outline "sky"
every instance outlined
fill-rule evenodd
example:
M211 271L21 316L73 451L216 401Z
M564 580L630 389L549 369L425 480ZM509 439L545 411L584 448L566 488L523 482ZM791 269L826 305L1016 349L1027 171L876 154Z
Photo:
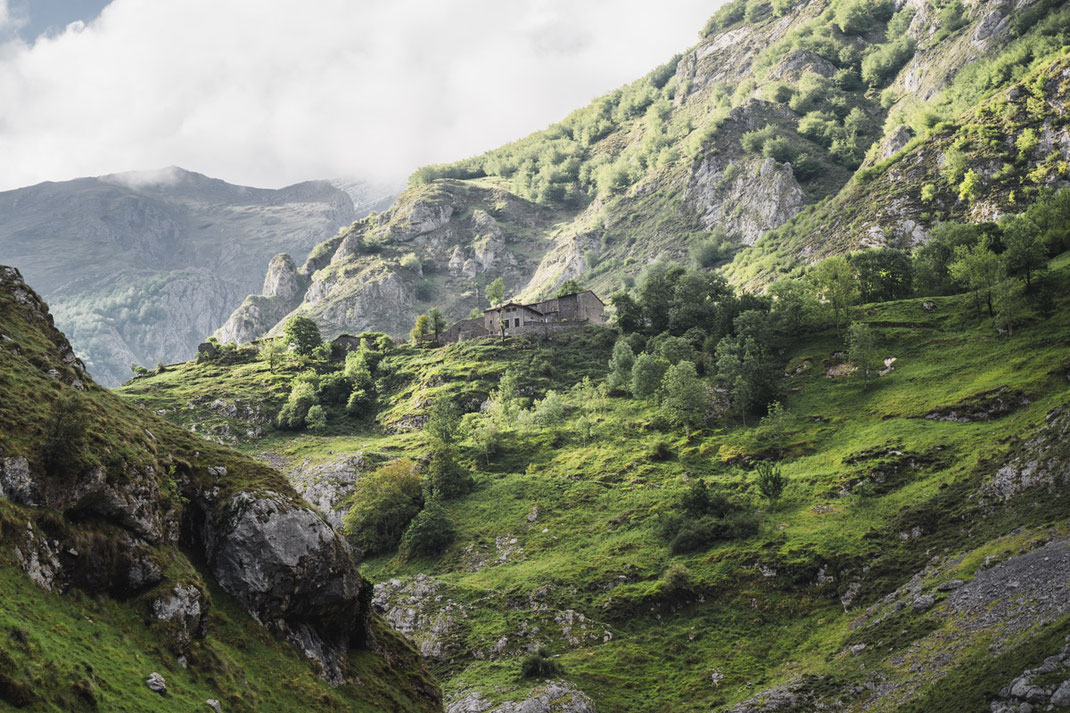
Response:
M600 95L637 78L694 44L703 25L722 0L390 0L0 0L0 190L53 180L175 165L240 184L275 187L313 178L349 177L382 181L400 180L418 166L472 156L545 127Z

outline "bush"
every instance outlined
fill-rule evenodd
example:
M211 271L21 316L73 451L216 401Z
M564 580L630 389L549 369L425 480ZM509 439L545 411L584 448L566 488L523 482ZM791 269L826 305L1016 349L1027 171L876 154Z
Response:
M649 459L655 462L662 462L670 460L675 456L667 441L658 439L651 447L649 451Z
M540 648L537 652L529 655L523 659L521 666L521 673L524 678L547 678L560 675L561 671L560 667L551 659L549 651L545 648Z
M317 390L317 397L320 403L327 404L341 404L345 403L352 389L352 384L343 371L337 371L326 374L320 378Z
M913 56L915 48L914 42L909 36L903 35L897 39L879 46L868 54L862 61L861 70L862 80L871 87L881 86L888 80Z
M691 572L687 567L679 563L674 563L668 567L663 575L663 580L666 588L669 592L678 593L691 592L693 584Z
M757 482L758 487L763 496L769 501L771 508L775 508L777 502L782 494L787 482L781 471L779 464L768 461L761 461L756 464Z
M355 388L350 394L346 403L346 413L351 416L358 417L365 415L374 405L375 400L374 393L364 388Z
M860 34L876 27L878 23L889 19L894 11L894 4L886 0L842 0L835 8L833 16L833 22L844 34Z
M312 406L316 404L316 388L312 383L295 379L286 403L282 408L277 417L277 423L279 427L294 430L298 430L305 426L308 413Z
M423 505L423 493L422 484L414 462L409 459L400 459L384 465L356 481L351 501L352 505L343 522L344 530L359 555L367 557L388 552L397 546L412 520L420 511Z
M327 424L327 417L324 409L321 405L317 404L310 407L305 418L305 424L311 430L316 431L320 431L326 428Z
M52 475L68 474L81 468L87 442L88 420L87 401L81 393L73 390L65 391L53 406L51 423L48 436L44 444L43 460L47 471Z
M673 554L683 554L707 549L719 542L746 538L757 533L758 529L757 517L753 512L738 511L728 514L725 518L708 517L682 525L670 544L670 549Z
M401 544L401 551L406 556L433 556L439 554L446 549L455 537L455 531L442 506L436 499L432 499L421 512L415 516L402 537Z

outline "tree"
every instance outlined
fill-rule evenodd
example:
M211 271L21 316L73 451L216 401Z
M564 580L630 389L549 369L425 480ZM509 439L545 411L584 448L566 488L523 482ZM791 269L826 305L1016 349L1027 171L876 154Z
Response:
M548 390L545 394L543 399L536 401L534 405L534 417L535 423L542 427L553 428L560 426L564 421L566 411L564 399L555 390Z
M440 393L432 400L424 427L425 433L429 436L436 447L453 445L457 439L461 417L460 410L447 394Z
M769 501L771 510L775 509L777 503L786 485L786 479L782 474L780 464L770 461L760 461L756 463L755 470L757 474L757 484L760 492Z
M585 289L576 279L568 279L561 285L555 294L555 297L561 297L584 291Z
M1033 274L1043 270L1047 267L1047 256L1040 238L1040 228L1025 216L1011 216L1001 223L1003 245L1005 249L1003 256L1007 274L1024 277L1026 289L1031 291Z
M311 356L316 348L322 344L322 339L316 323L308 317L294 316L286 324L283 331L284 343L300 356Z
M817 302L812 287L802 280L791 278L783 278L773 283L769 288L768 292L772 299L772 313L778 321L781 330L794 334L799 333L803 327L811 318L817 307Z
M78 391L65 389L61 395L54 403L52 409L52 416L43 450L43 459L47 472L51 475L72 475L71 471L80 469L84 452L88 442L88 400Z
M662 410L669 421L684 426L686 438L690 438L690 429L701 421L708 405L705 385L697 376L694 363L690 361L680 361L679 363L668 368L662 381Z
M863 383L864 390L868 388L877 371L876 361L878 357L875 335L872 329L867 325L860 323L852 323L848 332L849 361L856 367L857 372Z
M268 364L270 373L274 373L275 368L285 357L287 353L287 344L283 339L275 338L263 338L258 345L258 352L262 359Z
M644 352L636 358L632 368L631 385L631 392L635 398L648 399L654 396L660 388L664 374L669 365L664 359Z
M982 301L986 303L990 317L995 317L992 295L993 289L1005 275L1005 267L999 256L985 245L978 244L971 246L957 246L954 251L954 260L948 267L949 274L954 281L970 291L973 296L976 310L980 317Z
M635 359L635 355L628 342L621 338L615 344L609 366L608 385L611 390L626 390L630 389L631 374Z
M438 307L433 307L428 314L429 322L429 330L434 336L435 343L438 344L440 335L448 329L448 325L441 311Z
M505 296L505 287L503 277L498 277L486 286L485 291L485 296L491 306L495 306L504 302Z
M410 337L414 344L420 344L430 332L431 328L431 318L426 314L420 314L417 318L413 328L410 332Z
M660 333L669 329L669 317L677 280L684 272L683 268L677 267L670 267L662 263L655 263L647 269L638 291L639 295L638 301L642 309L644 321L650 328L653 333Z
M1029 313L1030 305L1018 283L1011 281L1005 281L996 286L994 293L995 321L997 328L1006 330L1009 336L1013 336L1014 329L1026 320Z
M847 261L855 271L859 286L861 302L880 302L901 299L910 295L913 279L913 267L910 257L903 251L892 248L875 248L854 253L848 256Z
M455 537L455 531L443 507L436 499L432 499L412 520L401 539L401 551L406 558L413 556L431 556L438 555L448 547Z
M637 332L643 327L643 316L642 309L638 302L625 292L618 292L610 297L610 303L615 308L617 326L626 334Z
M840 337L842 327L846 324L850 307L855 301L859 293L859 287L853 271L845 258L837 256L826 259L818 264L811 274L819 295L829 306L832 311L837 334Z
M718 344L715 351L717 376L729 389L733 405L738 412L744 424L746 424L746 415L761 402L773 394L771 370L764 349L752 339L735 336L724 337Z
M432 452L430 460L425 470L425 476L426 486L432 497L444 500L454 499L471 491L474 484L470 473L458 463L453 447L439 444Z
M400 459L384 465L358 479L354 486L351 509L343 518L344 531L359 554L366 557L387 552L396 546L412 520L420 511L423 505L423 494L421 481L415 463L409 459Z

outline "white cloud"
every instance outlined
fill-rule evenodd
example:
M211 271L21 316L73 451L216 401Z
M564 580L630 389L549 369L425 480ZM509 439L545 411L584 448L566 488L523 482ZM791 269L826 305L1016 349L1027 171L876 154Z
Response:
M235 182L266 186L335 175L395 177L425 163L452 160L485 150L543 127L602 93L642 75L694 42L700 27L719 2L689 0L371 0L114 0L93 23L72 25L59 35L39 38L31 45L9 39L0 49L0 189L38 182L175 164ZM7 16L6 0L0 0L0 29Z

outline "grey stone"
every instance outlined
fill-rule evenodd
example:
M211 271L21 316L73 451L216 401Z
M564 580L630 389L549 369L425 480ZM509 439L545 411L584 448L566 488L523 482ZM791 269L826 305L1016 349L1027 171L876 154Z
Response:
M1070 678L1062 682L1051 697L1050 702L1053 705L1059 707L1070 707Z
M935 604L935 598L931 595L922 595L915 598L912 604L913 610L918 613L923 613L932 608Z
M165 680L162 675L156 672L152 672L146 680L146 684L150 690L162 696L167 694L167 686Z

